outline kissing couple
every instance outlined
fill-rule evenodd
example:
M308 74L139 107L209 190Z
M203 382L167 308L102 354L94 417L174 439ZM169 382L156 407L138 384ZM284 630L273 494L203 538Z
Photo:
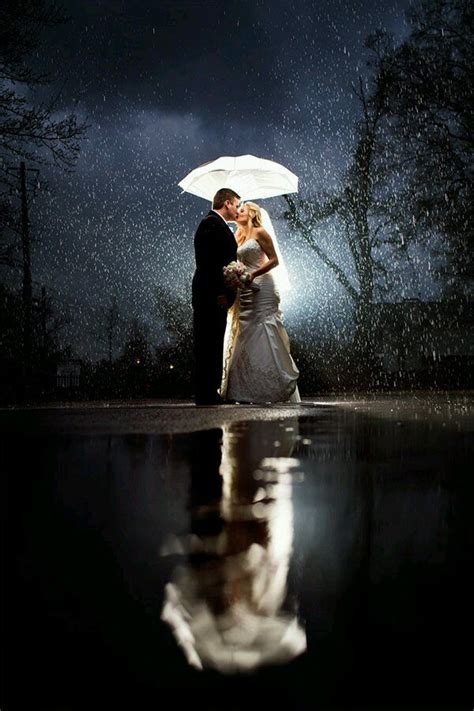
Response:
M297 384L299 372L291 355L288 335L283 325L280 303L280 292L289 287L286 271L270 218L265 210L253 202L242 202L239 195L231 189L221 188L213 197L212 208L199 224L194 237L195 260L196 266L192 282L195 404L199 406L226 404L301 402ZM246 277L237 288L226 279L225 271L235 261L245 267ZM229 221L237 224L235 235L229 226Z

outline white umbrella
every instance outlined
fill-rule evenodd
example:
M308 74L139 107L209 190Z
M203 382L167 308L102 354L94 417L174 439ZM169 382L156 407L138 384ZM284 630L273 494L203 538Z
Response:
M247 200L251 199L256 200L291 193L298 192L298 177L282 165L273 161L256 157L252 155L222 156L213 161L204 164L194 169L178 184L182 190L211 201L216 192L222 188L230 188L239 194L242 199Z

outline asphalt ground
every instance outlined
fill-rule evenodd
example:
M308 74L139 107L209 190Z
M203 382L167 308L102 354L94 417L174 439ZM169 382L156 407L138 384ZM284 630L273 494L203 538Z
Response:
M4 407L0 409L0 433L49 433L53 432L104 433L116 434L125 433L162 434L204 430L240 421L272 421L295 417L318 417L323 410L334 409L398 421L426 421L441 422L444 426L459 429L472 429L474 421L474 390L464 391L428 391L316 395L303 398L302 404L229 405L197 407L190 400L103 400L80 402L54 402L21 406Z

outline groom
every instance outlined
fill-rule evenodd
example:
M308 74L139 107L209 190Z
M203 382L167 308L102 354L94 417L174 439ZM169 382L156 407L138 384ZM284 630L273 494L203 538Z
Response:
M222 375L223 347L227 316L227 311L235 299L235 293L224 284L223 267L236 259L237 247L234 235L227 222L237 220L240 196L231 189L223 188L218 191L213 198L212 209L200 223L195 234L194 243L196 267L192 283L192 294L195 370L195 405L217 405L223 402L217 391L220 386Z

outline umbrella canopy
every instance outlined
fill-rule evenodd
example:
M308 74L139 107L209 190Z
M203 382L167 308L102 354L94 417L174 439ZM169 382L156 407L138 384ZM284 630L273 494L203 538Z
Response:
M178 185L185 191L211 201L216 192L222 188L231 188L246 200L252 199L256 200L291 193L298 192L298 177L282 165L273 161L256 157L252 155L224 156L204 164L191 171Z

